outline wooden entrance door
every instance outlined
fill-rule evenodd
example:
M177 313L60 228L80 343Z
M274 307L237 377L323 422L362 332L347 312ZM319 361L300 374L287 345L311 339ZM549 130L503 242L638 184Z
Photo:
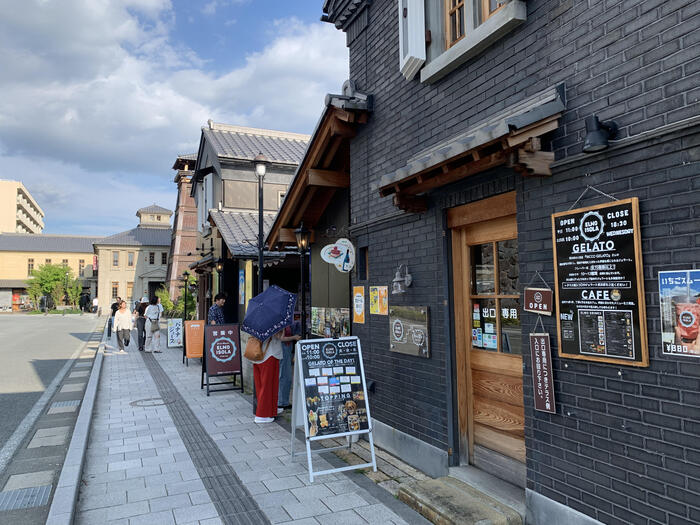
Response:
M522 383L522 360L521 315L515 196L513 192L449 210L448 224L452 231L455 331L459 407L460 455L463 463L475 463L480 450L486 449L521 462L525 462L523 388Z

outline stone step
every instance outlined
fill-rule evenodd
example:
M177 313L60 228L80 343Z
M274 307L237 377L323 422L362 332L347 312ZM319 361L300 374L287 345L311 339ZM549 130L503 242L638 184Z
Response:
M435 524L441 525L523 525L523 520L519 513L467 484L457 479L450 477L436 478L402 484L399 488L398 498Z

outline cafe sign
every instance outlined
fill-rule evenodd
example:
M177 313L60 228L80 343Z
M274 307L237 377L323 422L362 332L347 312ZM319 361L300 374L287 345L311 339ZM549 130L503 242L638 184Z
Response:
M645 305L638 198L633 198L552 214L552 227L557 306L558 349L560 357L648 367L649 359L646 332Z

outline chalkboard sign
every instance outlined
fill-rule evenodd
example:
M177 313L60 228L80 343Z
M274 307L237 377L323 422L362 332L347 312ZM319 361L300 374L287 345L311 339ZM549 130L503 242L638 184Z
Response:
M306 422L309 437L326 437L354 432L369 430L369 413L359 341L355 336L336 339L321 339L300 341L298 345L300 360L301 385L303 390Z
M633 198L554 214L552 219L555 277L557 296L558 351L561 357L581 359L647 367L649 362L646 335L646 325L638 198Z

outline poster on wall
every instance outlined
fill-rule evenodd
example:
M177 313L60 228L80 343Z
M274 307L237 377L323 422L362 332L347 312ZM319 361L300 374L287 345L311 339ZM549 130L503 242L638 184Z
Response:
M529 338L531 354L531 358L533 385L533 391L536 410L545 412L556 413L551 355L550 337L549 333L530 333Z
M370 314L381 315L388 315L388 286L370 286Z
M389 311L390 341L390 351L425 358L430 358L429 335L429 319L427 306L392 306Z
M681 355L695 357L700 357L700 270L682 270L680 271L662 271L658 274L661 317L662 345L662 353L666 355Z
M311 307L311 334L321 337L342 337L350 335L350 309L346 308Z
M365 299L364 286L353 286L353 323L358 324L365 324Z
M555 276L557 299L557 318L559 353L561 357L648 367L649 362L647 341L638 198L632 198L553 214L552 219Z
M183 330L182 319L178 318L174 318L172 319L168 319L167 324L167 348L182 347L183 343L182 339L183 335Z

